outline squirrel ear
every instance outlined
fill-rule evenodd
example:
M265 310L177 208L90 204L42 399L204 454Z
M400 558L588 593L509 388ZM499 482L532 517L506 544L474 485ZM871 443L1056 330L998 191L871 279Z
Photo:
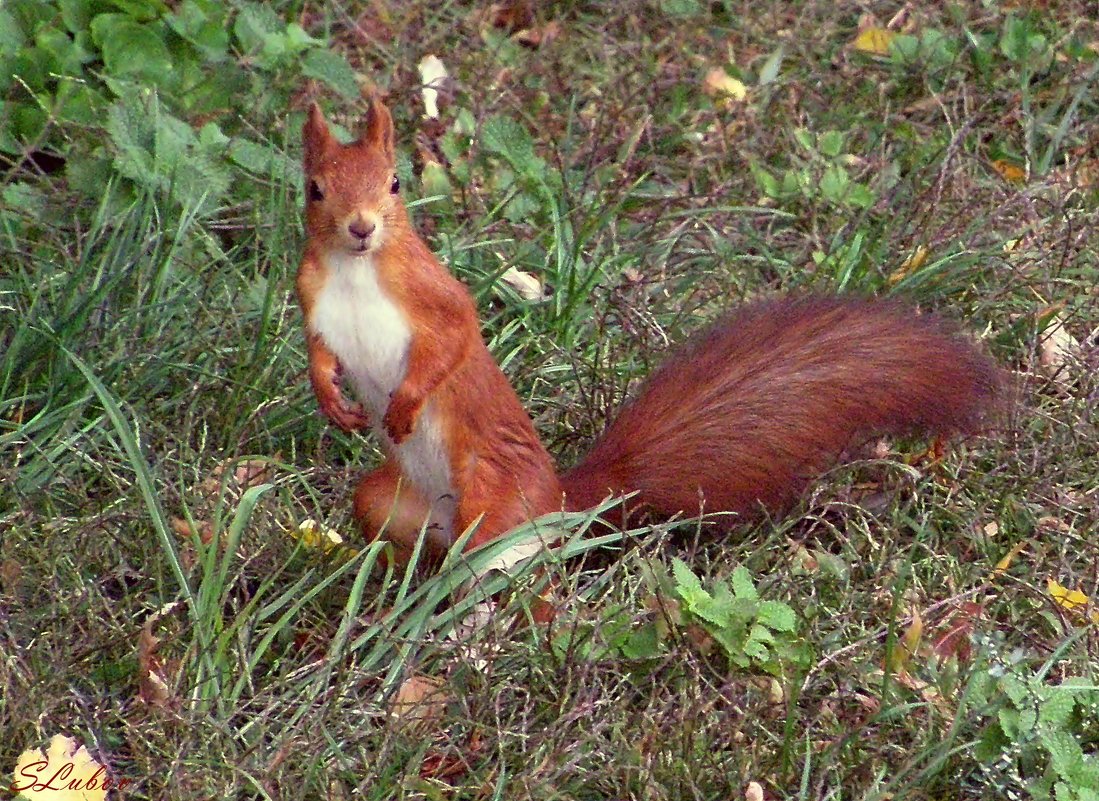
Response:
M363 127L363 131L359 141L361 145L371 146L379 148L390 162L394 162L394 129L391 115L388 109L376 95L371 95Z
M312 172L311 168L321 159L332 138L329 128L323 113L317 103L313 102L309 107L307 119L303 126L302 135L305 169L307 173Z

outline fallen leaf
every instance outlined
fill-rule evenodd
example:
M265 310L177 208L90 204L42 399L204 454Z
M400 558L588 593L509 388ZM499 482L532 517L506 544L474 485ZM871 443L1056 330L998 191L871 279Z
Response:
M280 453L270 458L255 458L223 462L212 469L210 475L203 483L203 488L209 492L219 492L223 475L228 467L232 467L232 472L227 483L231 486L241 489L247 489L267 482L273 474L273 469L272 461L281 459Z
M450 697L444 690L444 681L439 678L417 675L413 675L406 679L397 690L390 709L390 716L394 719L406 724L415 726L434 722L441 718Z
M1080 590L1070 590L1060 584L1050 577L1047 581L1047 590L1050 596L1057 605L1074 614L1080 615L1091 606L1090 598ZM1088 619L1094 623L1099 623L1099 610L1091 609L1088 613Z
M898 283L905 278L918 271L926 262L930 252L928 247L924 245L919 245L887 279L890 286Z
M533 8L530 0L506 0L505 2L495 3L488 9L487 20L492 27L504 30L510 34L520 30L532 27L534 20Z
M1052 516L1041 516L1036 522L1036 527L1044 531L1051 531L1062 535L1072 533L1073 527L1065 521Z
M447 781L459 778L467 773L470 767L471 757L475 756L483 749L483 741L476 728L471 734L464 753L454 750L445 753L437 750L433 750L426 753L421 764L420 773L421 778ZM483 797L488 797L492 793L485 793Z
M1070 363L1076 362L1083 350L1078 340L1068 331L1059 315L1055 311L1047 318L1045 328L1041 333L1038 349L1038 365L1046 375L1054 375L1060 372Z
M869 26L859 31L859 32L851 44L855 50L873 55L882 56L888 55L891 43L897 34L893 31L875 26Z
M890 653L888 665L892 672L897 674L906 673L912 657L917 654L922 638L924 624L918 609L912 608L912 618L904 633Z
M213 524L207 521L194 521L193 525L183 518L173 517L170 522L171 527L176 535L182 539L187 540L197 534L202 544L209 545L212 541L214 537Z
M713 68L707 72L703 80L702 88L705 93L712 96L721 95L727 95L738 101L742 101L746 99L748 91L745 84L729 74L722 68Z
M1027 545L1029 541L1024 539L1011 548L996 564L993 572L997 574L1006 572L1010 567L1018 555Z
M163 664L157 652L161 640L153 634L153 626L158 616L152 616L142 627L137 647L139 697L148 705L162 709L169 709L173 707L174 701L171 690L163 674Z
M814 575L818 573L820 568L819 560L807 549L799 543L795 546L791 562L795 571L800 574Z
M769 701L776 706L785 704L787 700L785 691L781 683L775 677L770 677L768 681L767 690Z
M1093 158L1077 158L1077 159L1050 172L1049 177L1052 181L1066 188L1086 190L1096 186L1099 182L1099 159Z
M525 300L536 301L545 299L545 290L540 280L535 276L527 272L522 271L510 266L501 276L502 281L516 291L519 296Z
M1024 168L1009 161L1004 159L998 159L991 162L992 168L1006 181L1014 183L1024 183L1026 179L1026 172Z
M560 24L556 21L551 21L544 26L524 29L518 31L512 36L513 40L522 45L535 49L544 45L548 45L560 35L561 29Z
M22 574L22 569L20 563L12 559L4 559L0 564L0 587L4 592L13 593L20 582Z
M955 657L961 662L968 662L972 649L972 635L976 623L985 611L981 604L971 601L960 604L944 622L936 627L936 635L932 637L932 651L943 658Z
M327 555L335 556L341 559L351 559L358 553L357 549L345 545L343 537L334 529L319 523L311 518L307 518L300 523L296 530L291 529L291 535L307 548L320 550Z
M421 92L425 110L424 116L429 119L436 119L439 115L438 100L440 91L443 87L446 80L449 76L444 64L437 56L428 54L418 64L421 80Z
M37 801L104 801L110 789L121 789L129 781L122 780L114 781L107 775L105 767L93 759L85 747L76 740L61 733L52 737L46 750L30 749L21 754L16 764L10 789L21 798Z

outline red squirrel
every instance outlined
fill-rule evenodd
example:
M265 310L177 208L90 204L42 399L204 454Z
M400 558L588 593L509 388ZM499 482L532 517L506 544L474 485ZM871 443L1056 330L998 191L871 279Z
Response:
M678 513L779 511L851 444L872 434L923 432L943 435L974 430L999 389L999 374L994 362L934 316L919 315L897 302L845 297L810 296L756 301L735 310L672 351L579 464L559 475L522 405L481 338L476 307L468 290L439 262L410 224L395 169L394 127L388 108L372 97L359 140L343 145L332 135L321 109L313 103L303 129L307 242L297 278L297 292L304 316L312 387L322 412L344 430L374 428L386 455L386 462L363 478L355 493L354 512L369 539L384 529L399 561L407 561L426 521L426 550L438 558L480 517L466 548L476 547L541 514L589 508L611 495L638 491L632 506L666 518ZM340 388L346 378L361 402L348 401Z

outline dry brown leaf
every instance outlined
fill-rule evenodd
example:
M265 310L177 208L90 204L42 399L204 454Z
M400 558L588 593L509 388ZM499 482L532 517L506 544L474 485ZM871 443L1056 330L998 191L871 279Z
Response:
M972 649L971 635L984 612L983 605L969 601L960 604L946 620L936 628L936 633L932 638L932 651L943 658L954 657L961 662L968 662Z
M4 559L0 564L0 589L9 593L14 592L18 585L22 576L22 568L19 562L12 559Z
M428 752L421 763L420 778L448 781L459 778L468 772L470 765L471 758L477 755L484 747L483 741L478 731L474 730L471 734L464 753L456 750L445 752L434 750ZM483 797L489 797L493 793L487 792Z
M391 42L396 35L394 29L397 23L392 13L381 0L372 0L367 7L357 18L349 31L353 43L359 46L368 45L375 45L380 42ZM317 25L324 25L323 21L318 13Z
M173 517L170 521L171 527L176 535L183 540L188 540L195 534L197 534L202 544L207 545L211 543L214 537L213 524L207 521L195 521L193 526L187 520L177 517Z
M226 481L228 487L244 490L267 482L272 478L274 471L273 462L281 460L281 454L277 453L271 457L256 458L240 460L230 460L223 462L212 469L209 477L202 482L203 489L210 493L216 493L220 490L223 476L226 470L231 468L232 472Z
M1068 534L1072 532L1073 528L1070 524L1063 520L1052 516L1042 516L1036 521L1036 525L1039 530L1056 532L1058 534Z
M540 280L530 273L518 270L514 267L510 267L499 277L502 281L513 289L522 299L530 301L545 300L545 290Z
M414 726L430 724L441 718L450 699L449 695L444 689L444 681L439 678L417 675L413 675L406 679L398 689L389 712L392 718L405 724Z
M556 21L551 21L543 26L523 29L518 31L512 36L513 40L522 45L535 49L553 42L561 34L561 25Z
M163 673L163 664L156 651L161 641L153 633L153 626L157 618L153 616L144 625L139 636L137 653L139 676L138 681L140 698L154 708L169 709L173 707L175 700Z
M1096 186L1099 182L1099 159L1093 158L1079 158L1073 162L1057 169L1050 173L1051 180L1066 188L1086 190Z
M1053 313L1048 319L1045 329L1041 332L1039 344L1038 361L1039 366L1046 375L1054 375L1061 372L1068 364L1075 364L1084 350L1077 339L1069 332L1059 314Z
M506 31L509 35L521 30L531 28L534 22L533 6L530 0L507 0L504 2L496 3L489 7L486 17L487 22L492 27Z

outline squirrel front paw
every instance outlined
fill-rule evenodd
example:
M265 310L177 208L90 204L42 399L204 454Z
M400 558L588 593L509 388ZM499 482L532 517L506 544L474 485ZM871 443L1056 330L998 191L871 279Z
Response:
M313 359L311 355L309 375L315 397L322 413L337 426L346 431L352 431L370 427L370 421L361 405L346 399L341 388L342 367L332 359L331 363L322 359Z
M399 444L407 438L413 431L422 406L421 402L407 395L396 392L391 396L389 406L383 418L383 425L386 432L394 444Z
M322 413L340 428L346 431L353 431L369 427L370 421L363 408L360 404L347 400L341 393L319 399L319 403Z

